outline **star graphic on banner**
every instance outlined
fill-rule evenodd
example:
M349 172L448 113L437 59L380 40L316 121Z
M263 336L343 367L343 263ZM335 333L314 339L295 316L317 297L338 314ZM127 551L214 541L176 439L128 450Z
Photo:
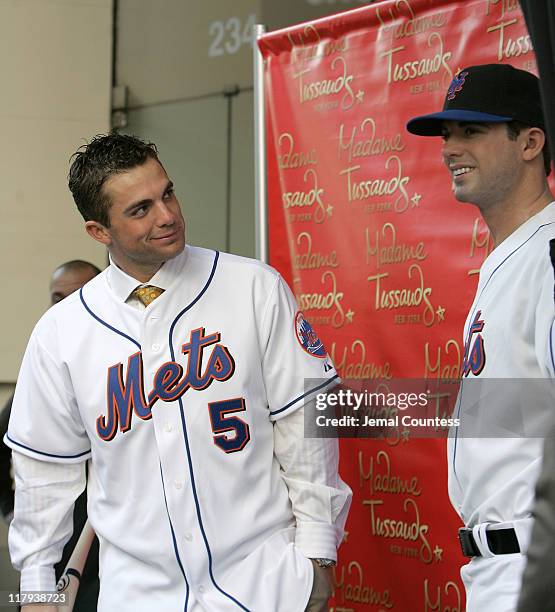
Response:
M414 208L418 207L422 196L419 194L415 192L412 197L411 199L412 207Z
M443 549L436 545L433 551L435 557L435 561L438 563L442 561L442 559Z
M438 321L444 321L445 319L445 308L438 306L436 313L438 317Z
M354 315L355 313L353 310L349 309L345 316L348 321L348 322L352 324Z
M405 428L401 433L402 442L405 443L409 441L410 434L410 430L407 428Z
M333 211L333 207L331 204L327 206L326 212L328 217L332 217Z
M357 95L356 93L357 103L362 104L364 99L364 91L362 90L358 90Z
M345 530L344 532L343 541L344 542L346 543L348 540L349 532Z

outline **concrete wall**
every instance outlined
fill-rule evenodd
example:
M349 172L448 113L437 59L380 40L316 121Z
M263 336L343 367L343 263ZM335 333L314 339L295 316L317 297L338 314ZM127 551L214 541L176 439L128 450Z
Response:
M112 2L107 0L0 0L0 73L2 77L2 94L0 98L0 131L3 145L0 149L2 176L0 183L0 274L5 281L9 280L11 299L0 301L3 343L0 353L0 382L15 382L24 348L33 325L48 305L48 286L50 273L61 262L76 258L89 259L101 266L105 260L104 252L86 237L67 187L68 159L86 136L108 129L110 113L111 73L111 36Z
M0 161L2 176L0 183L0 275L9 285L0 302L0 315L2 322L2 349L0 353L0 408L11 394L28 337L36 321L49 305L48 287L50 274L57 265L70 259L83 258L103 266L106 254L86 236L67 187L68 159L85 138L110 127L112 0L0 0L0 73L2 77L2 94L0 98L0 131L2 138ZM18 574L12 569L7 550L7 526L0 523L0 592L17 590Z

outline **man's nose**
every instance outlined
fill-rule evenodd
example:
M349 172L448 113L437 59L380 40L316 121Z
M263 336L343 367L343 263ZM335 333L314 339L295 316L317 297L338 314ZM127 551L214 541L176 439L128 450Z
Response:
M460 156L462 152L461 141L455 137L451 136L449 138L444 140L443 143L441 152L442 152L443 159L447 162L449 158L456 157Z
M157 217L156 218L157 224L161 226L166 225L172 225L175 221L175 216L172 210L168 206L165 202L159 201L156 206Z

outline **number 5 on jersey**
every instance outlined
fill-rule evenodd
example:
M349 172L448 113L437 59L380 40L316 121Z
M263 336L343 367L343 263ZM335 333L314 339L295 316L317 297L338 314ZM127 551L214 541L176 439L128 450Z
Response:
M245 411L246 409L244 398L236 398L209 403L208 406L212 429L214 434L213 439L216 446L226 453L231 453L243 450L250 439L250 433L248 424L237 416L229 416L235 413ZM233 432L234 436L228 436L229 432Z

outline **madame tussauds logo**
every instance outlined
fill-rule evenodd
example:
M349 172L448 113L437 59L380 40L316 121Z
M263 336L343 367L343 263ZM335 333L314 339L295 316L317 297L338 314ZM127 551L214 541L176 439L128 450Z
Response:
M280 169L293 169L300 168L311 165L318 165L316 149L312 147L309 151L296 150L294 138L292 134L285 132L279 135L278 143L279 151L278 158L278 162Z
M305 27L303 32L289 33L287 35L292 48L292 57L293 61L306 61L347 51L348 47L347 38L336 40L322 40L318 31L311 23Z
M504 18L507 13L520 9L520 6L518 0L486 0L486 15L493 14L495 11L500 9L501 13L501 18Z
M327 211L327 207L323 200L324 193L325 189L318 186L318 176L316 172L313 168L308 168L303 175L303 181L306 183L312 183L313 187L307 190L287 191L283 192L282 197L282 202L285 209L314 207L313 212L313 218L316 223L321 223L326 219Z
M339 264L338 261L337 251L334 250L325 252L312 251L312 236L307 232L301 232L297 237L296 241L300 248L306 247L305 252L300 252L295 255L293 259L293 268L297 270L312 269L318 269L324 267L328 267L337 268Z
M437 47L436 53L430 57L423 57L405 62L401 63L394 61L394 55L405 50L406 47L402 45L391 49L380 54L380 58L387 58L387 83L403 82L416 79L420 77L438 73L443 70L443 76L447 83L451 82L453 77L453 73L448 63L453 55L450 51L444 51L444 44L441 35L436 32L431 32L427 42L429 48Z
M404 500L402 509L405 515L402 519L393 518L389 516L383 516L381 512L385 501L381 499L363 499L362 504L369 507L370 515L371 536L389 539L390 538L400 539L406 542L421 543L417 553L420 560L426 564L431 563L433 558L432 548L428 540L429 525L422 522L418 505L415 499L408 497Z
M331 358L342 378L357 380L380 379L388 380L392 378L391 365L389 362L378 364L367 360L367 349L363 339L355 339L352 343L348 350L347 346L344 346L342 351L336 347L336 342L332 343L330 354Z
M351 163L353 159L357 158L381 155L387 153L401 153L405 148L402 136L399 132L393 135L388 136L382 135L377 135L377 128L375 120L371 117L367 117L361 122L360 127L353 126L351 130L350 136L345 136L346 129L344 124L340 124L338 143L338 157L341 161L343 151L347 151L348 155L348 162Z
M392 155L386 161L384 166L386 171L395 171L394 176L388 179L384 178L366 178L363 180L357 180L357 172L363 167L359 164L347 167L339 172L340 176L346 176L347 198L348 202L365 200L377 196L391 196L397 193L398 194L393 204L394 212L401 213L407 210L409 203L409 198L406 186L411 178L404 175L401 160L398 155Z
M430 298L433 288L426 286L423 270L420 265L414 263L408 267L408 280L414 282L418 285L410 287L386 287L386 281L389 277L389 272L378 273L367 277L368 282L375 282L375 296L374 307L376 311L381 310L396 309L406 307L423 307L422 314L424 325L429 327L434 323L435 317L435 310L431 303Z
M341 603L350 602L369 604L373 606L380 606L380 610L394 608L394 602L391 596L391 592L387 589L380 591L373 586L364 582L364 571L361 564L355 561L351 561L347 568L348 576L345 575L345 566L339 566L335 573L337 577L338 573L340 578L336 578L336 588L337 598Z
M337 76L330 78L317 81L307 82L306 76L312 71L308 68L293 75L299 82L299 102L303 103L315 100L319 98L342 93L341 106L342 110L347 110L354 104L355 96L351 85L354 78L352 74L349 75L346 60L341 56L336 56L331 63L331 70L337 72Z
M427 255L423 241L413 244L409 244L397 241L397 230L393 223L388 222L383 224L381 231L376 228L375 235L375 241L373 245L370 233L370 228L367 227L365 231L366 241L366 263L369 265L374 257L377 269L381 266L408 262L409 261L422 261L426 259Z
M382 34L391 38L400 39L417 35L425 32L443 27L447 22L447 16L444 12L428 13L425 15L417 16L410 4L408 0L397 0L396 4L391 4L384 10L384 15L380 6L376 6L376 14L381 26L379 31L381 36Z
M333 328L341 327L345 320L345 313L341 303L344 297L344 292L338 291L337 280L334 272L328 270L323 272L321 279L322 284L326 284L328 280L331 281L331 287L328 292L298 293L296 296L301 311L322 310L333 312L331 323Z

